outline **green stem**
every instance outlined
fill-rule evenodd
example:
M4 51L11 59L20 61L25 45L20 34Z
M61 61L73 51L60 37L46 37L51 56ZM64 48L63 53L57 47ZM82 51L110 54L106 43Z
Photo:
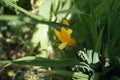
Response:
M11 0L3 0L5 3L15 8L16 9L17 9L22 12L37 20L41 21L42 20L48 20L42 17L43 16L38 16L22 8L11 2L9 1Z

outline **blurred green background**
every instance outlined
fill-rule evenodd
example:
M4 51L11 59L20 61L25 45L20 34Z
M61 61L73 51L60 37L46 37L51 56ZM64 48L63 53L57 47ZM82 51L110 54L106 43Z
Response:
M120 80L120 22L120 0L1 0L0 3L0 80ZM64 50L59 50L58 45L61 43L55 34L54 30L59 30L64 27L73 31L71 36L76 40L76 44L72 46L67 46ZM61 23L63 20L67 20L69 22L70 26Z

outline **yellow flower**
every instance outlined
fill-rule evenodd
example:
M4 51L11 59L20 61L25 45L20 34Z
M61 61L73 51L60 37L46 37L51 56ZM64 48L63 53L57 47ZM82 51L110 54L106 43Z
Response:
M56 34L58 38L62 43L58 46L61 51L63 49L67 46L71 46L75 44L75 41L71 38L72 30L70 29L66 29L63 27L62 26L61 31L55 30L55 34Z

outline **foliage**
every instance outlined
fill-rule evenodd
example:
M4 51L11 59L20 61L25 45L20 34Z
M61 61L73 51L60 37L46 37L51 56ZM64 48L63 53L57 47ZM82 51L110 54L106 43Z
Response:
M119 29L120 23L120 0L29 0L1 0L0 3L0 57L0 62L3 67L0 74L0 79L5 80L5 79L18 80L31 80L33 75L35 79L41 79L40 76L46 80L55 80L53 79L62 80L119 80L120 78L120 33ZM64 43L67 45L70 39L71 41L70 35L74 39L76 44L71 46L66 46L61 51L58 46ZM58 36L58 34L55 34L54 30L58 31L59 30L63 29L63 26L66 31L67 32L61 31L62 39L68 37L67 41L63 41L59 40L61 36ZM21 70L22 67L24 67L26 71L22 71L23 75L19 76L19 78L15 77L20 74L15 70ZM70 25L62 24L62 20L68 20ZM6 73L8 77L4 78L1 73ZM28 78L24 78L27 72L29 72ZM38 71L36 75L34 70ZM37 70L33 68L37 66ZM31 75L30 72L35 74ZM68 33L67 30L71 30ZM12 69L8 69L11 67L12 65ZM14 66L20 66L15 68ZM72 30L72 35L71 33ZM68 36L63 36L66 35Z

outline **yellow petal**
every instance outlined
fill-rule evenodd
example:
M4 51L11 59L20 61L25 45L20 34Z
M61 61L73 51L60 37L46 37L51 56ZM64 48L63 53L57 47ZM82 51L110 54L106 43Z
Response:
M63 20L63 24L70 26L69 22L67 20Z
M67 30L63 27L62 26L61 31L63 42L69 41L68 40L68 35Z
M67 45L70 46L75 44L75 40L71 38L72 30L71 29L67 29L69 30L67 31L69 35L68 34L69 39Z
M75 44L76 43L74 39L70 38L67 44L67 46L70 46Z
M67 32L69 35L70 36L72 32L72 30L70 29L68 29Z
M71 37L72 31L73 30L69 29L68 30L63 27L62 29L61 27L61 31L63 42L68 42L69 41Z
M68 29L66 35L66 41L68 42L71 37L72 31L71 29Z
M56 30L54 31L60 41L63 42L63 38L61 32L58 31Z
M65 43L61 43L58 47L61 51L62 50L66 47L67 43L68 42L63 42Z

